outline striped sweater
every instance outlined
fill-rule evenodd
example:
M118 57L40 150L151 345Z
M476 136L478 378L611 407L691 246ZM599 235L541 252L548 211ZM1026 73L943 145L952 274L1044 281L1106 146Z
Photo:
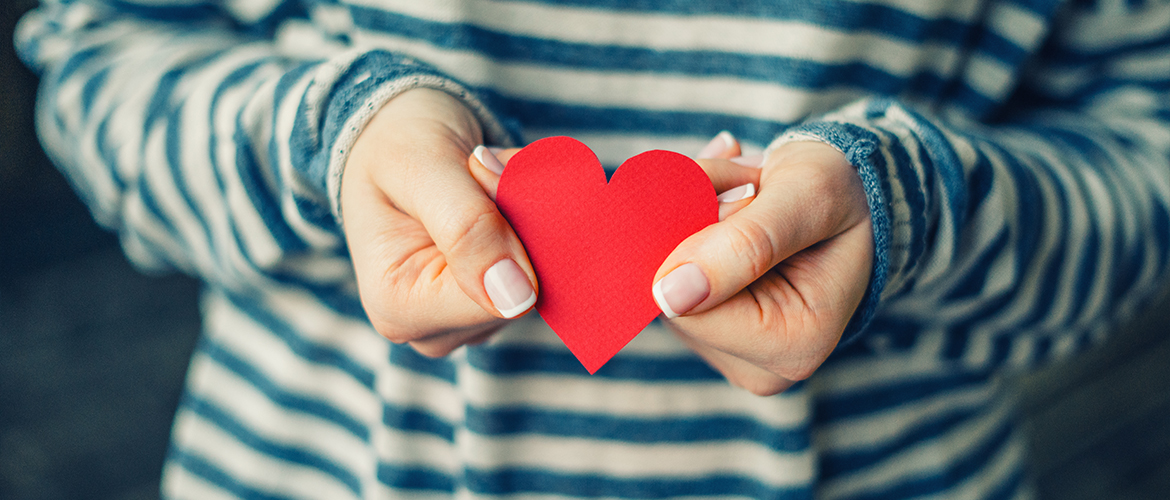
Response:
M1165 0L779 0L774 2L694 0L48 0L19 24L19 55L43 77L37 117L42 142L102 224L118 232L127 255L143 269L184 271L205 281L203 337L193 357L163 476L167 498L473 498L662 497L875 499L896 498L1029 498L1025 451L1002 374L1068 355L1097 342L1167 282L1170 254L1170 4ZM570 135L590 145L609 169L644 149L696 152L716 131L730 130L752 153L796 138L824 141L845 152L863 179L874 224L875 262L869 290L835 353L812 377L779 396L763 398L735 389L655 322L595 375L590 377L534 313L511 324L487 343L432 360L377 336L361 309L336 210L342 164L359 131L383 102L416 86L447 90L476 113L491 144L518 145L549 135Z

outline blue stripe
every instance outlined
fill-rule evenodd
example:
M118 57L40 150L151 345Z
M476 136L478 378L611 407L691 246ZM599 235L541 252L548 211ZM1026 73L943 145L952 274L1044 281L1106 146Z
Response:
M966 275L958 276L952 287L942 298L944 302L951 303L980 298L987 281L991 276L989 270L994 262L1002 256L1010 241L1010 233L1004 229L994 236L989 243L979 249L979 254L971 266L971 270Z
M277 460L317 470L335 479L358 497L362 497L362 485L360 479L335 462L303 448L277 443L260 436L223 410L213 404L188 393L180 412L189 411L204 418L233 437L241 444L255 450L259 453Z
M856 450L845 450L835 451L831 449L822 451L819 469L823 479L830 480L874 466L890 459L900 452L921 444L934 441L965 423L978 414L977 410L967 409L953 409L938 415L933 415L925 421L917 422L890 441L878 443L874 446Z
M243 123L242 113L246 110L241 109L236 119L236 127L233 138L236 145L236 161L234 166L246 194L263 221L266 228L282 251L292 253L308 249L308 245L292 229L282 213L276 190L280 186L272 186L261 170L261 165L257 162L251 140ZM247 247L237 234L236 242L242 253L247 254ZM239 231L239 224L235 224L232 231ZM249 256L249 262L255 262L254 258ZM275 170L278 165L268 164ZM279 172L273 172L274 177L279 176ZM225 199L229 196L225 191Z
M288 345L295 354L306 361L336 368L352 377L368 389L373 390L375 378L373 372L358 363L339 350L323 344L309 341L301 337L297 331L284 321L278 318L260 302L262 296L257 290L255 297L218 288L216 290L241 312L251 318Z
M681 111L668 111L576 105L501 97L490 90L481 88L475 90L504 113L520 119L526 128L569 129L581 132L617 132L661 136L712 136L720 130L728 130L743 142L765 145L781 133L788 124L772 121L727 114Z
M878 488L841 498L851 500L871 500L904 499L934 494L950 490L988 466L994 455L999 452L1007 445L1012 434L1012 427L1009 421L999 423L998 429L966 454L952 462L938 464L939 468L921 477L912 477L903 479L883 488ZM1006 485L998 485L994 490L1001 491L1012 484L1016 484L1020 479L1013 474L1004 479Z
M531 434L648 444L681 443L697 444L707 442L750 441L767 447L778 453L800 453L810 448L810 439L802 423L796 428L775 428L769 427L752 418L728 415L685 417L643 418L571 411L559 411L535 408L486 409L468 405L466 409L466 427L473 432L490 436L509 436L519 434Z
M531 373L568 375L589 377L579 361L565 348L504 347L492 346L470 346L467 351L467 361L469 365L479 370L496 375L510 376ZM625 353L619 353L594 374L593 378L642 381L646 382L705 381L718 382L725 379L696 356L664 357L642 356Z
M88 62L105 54L105 47L94 47L75 52L64 61L56 75L55 83L54 87L60 88L62 84L74 76L74 73L80 69Z
M172 223L170 217L166 216L155 198L148 182L149 170L137 178L137 191L138 197L142 202L143 206L163 229L168 239L178 245L183 246L185 240L179 234ZM179 256L168 256L174 258ZM182 260L187 261L187 257Z
M379 464L377 471L377 479L383 484L393 489L449 492L454 493L456 488L456 480L444 473L431 469L384 464Z
M814 496L808 487L778 487L766 484L754 479L730 474L714 474L703 477L645 477L627 478L589 474L573 474L525 469L512 469L492 471L469 469L464 472L467 488L474 493L487 494L558 494L575 497L639 498L654 499L671 497L724 496L742 496L748 498L786 500L810 499Z
M273 494L256 489L242 482L204 458L186 450L173 447L168 454L168 462L179 466L196 476L197 476L238 498L252 500L293 500L293 498Z
M89 115L96 95L106 82L111 71L110 67L105 67L92 76L84 85L82 90L81 101L82 111L84 115Z
M432 358L421 355L408 345L392 344L389 351L389 361L392 365L407 369L421 375L433 377L452 384L456 383L456 370L454 364L447 358Z
M913 24L913 15L890 7L877 4L863 4L855 7L848 3L819 0L804 2L697 2L693 0L542 0L538 3L563 6L631 12L648 12L679 15L702 15L735 16L792 20L806 20L812 23L857 29L876 24L889 23ZM1035 13L1046 13L1057 2L1053 0L1016 0L1008 2ZM844 10L851 6L860 12ZM829 24L845 22L852 21L848 24Z
M935 201L940 205L946 204L941 213L950 215L951 227L955 229L951 243L955 249L960 247L961 229L965 226L969 200L967 179L964 166L946 135L930 120L913 109L904 108L905 112L913 118L914 124L912 128L920 142L920 147L928 153L919 168L930 171L939 176L945 195L940 198L936 192ZM912 214L917 209L925 209L925 205L918 207L911 205ZM928 180L934 185L933 177ZM907 162L908 169L913 167Z
M111 145L109 131L111 116L107 115L101 120L95 133L95 145L102 160L111 180L119 192L123 192L126 186L126 182L119 174L117 152L115 147ZM83 188L74 190L80 193L83 193L83 197L93 195L87 190ZM82 186L74 186L79 188Z
M213 340L206 339L200 345L199 352L228 370L247 381L250 385L263 394L273 403L292 411L312 416L342 428L359 439L368 443L370 439L370 432L366 424L354 418L327 402L293 393L274 382L252 365Z
M929 159L921 168L912 161L906 148L911 145L906 144L892 131L881 130L880 133L884 139L884 149L890 156L894 164L894 173L892 178L887 174L887 181L892 184L896 183L901 187L902 199L898 201L907 205L903 208L910 214L909 223L911 233L907 255L907 268L915 268L926 252L928 240L933 238L937 230L938 221L932 221L928 228L928 219L931 209L942 202L939 195L932 184L926 184L925 189L918 175L929 170ZM881 100L873 103L869 111L870 119L875 121L884 119L891 106L898 106L890 101ZM931 195L928 207L927 192ZM920 142L922 137L916 137Z
M632 13L649 13L688 16L708 15L723 17L739 17L754 20L788 21L829 28L839 31L859 33L874 33L885 37L919 43L928 42L966 47L974 37L970 24L946 18L925 18L890 6L873 3L819 0L809 1L759 2L697 2L686 0L547 0L539 3ZM1046 18L1053 0L1031 0L1017 4ZM1011 59L1022 49L1016 48L1010 52L991 54L998 57L1007 56ZM992 32L978 35L1002 38ZM1014 48L1005 38L1002 42Z
M216 126L215 119L219 111L220 100L227 91L243 81L265 65L265 61L258 61L245 64L235 69L218 82L208 107L205 111L207 119L207 125L209 132L208 157L213 167L212 172L218 190L225 195L223 199L227 200L227 187L220 172L225 169L230 177L236 175L231 169L232 165L227 169L222 168L218 160L218 144L220 139ZM251 152L249 137L240 133L242 128L240 117L247 106L246 103L236 114L235 128L232 133L231 144L238 150L245 147ZM256 169L256 165L252 163L245 165L240 175L243 184L247 187L248 181L244 176ZM241 159L237 151L237 161Z
M679 51L567 42L494 32L471 25L429 21L375 8L352 6L351 10L357 26L368 29L426 41L444 48L478 52L500 61L532 62L602 70L632 71L691 76L734 76L744 79L809 89L821 89L844 85L882 93L895 93L904 89L910 80L925 88L943 88L943 79L939 75L924 73L904 77L896 76L861 62L826 64L803 59L730 52L697 50Z
M448 422L423 409L411 408L402 408L386 404L383 408L383 414L382 421L387 427L407 432L420 432L436 436L454 444L455 434L455 426Z
M1017 329L1027 329L1034 326L1045 318L1052 310L1054 305L1064 294L1057 293L1061 280L1061 270L1068 252L1069 219L1073 211L1066 189L1053 189L1059 201L1058 226L1053 228L1051 223L1044 222L1033 226L1022 225L1020 230L1038 233L1056 233L1056 244L1048 254L1049 260L1038 277L1041 287L1030 295L1034 300L1030 306L1031 312L1015 323ZM1062 186L1060 180L1047 164L1033 170L1038 175L1050 175L1053 185ZM1024 267L1019 267L1016 276L1023 277L1029 271ZM1023 290L1018 287L1013 290L1013 295L1021 295ZM1020 257L1015 262L1020 263L1027 259ZM1029 263L1027 267L1033 267L1036 263Z
M174 92L178 84L183 77L196 71L216 60L220 53L216 53L204 55L191 60L184 61L164 73L156 83L151 99L146 108L142 133L144 138L148 137L157 120L162 119L172 114L174 107L172 101L176 100ZM145 148L145 140L142 147Z
M959 372L932 375L910 380L897 380L881 386L867 387L862 391L846 392L824 395L815 404L816 422L827 422L868 415L881 411L893 409L905 404L933 397L943 393L949 393L959 389L986 384L989 374L974 372Z
M266 152L270 164L279 170L280 166L283 162L281 150L287 147L289 156L288 160L293 166L308 165L311 161L311 154L316 148L315 144L306 138L299 138L299 134L315 135L316 131L304 126L295 128L290 132L291 137L282 136L274 132L281 130L283 124L279 122L281 111L271 113L269 127L273 132L266 147ZM294 200L299 213L310 223L327 230L336 230L336 224L328 205L321 203L320 195L324 192L314 192L309 194L293 191ZM286 69L277 82L273 92L272 104L273 110L280 110L288 95L306 75L320 66L318 61L300 63ZM280 192L293 189L282 177L278 177ZM299 102L296 105L318 104ZM297 145L309 147L294 147Z
M1044 61L1051 64L1074 68L1078 67L1089 68L1104 64L1115 65L1133 56L1146 56L1163 50L1170 45L1170 26L1165 26L1159 31L1154 31L1157 35L1151 38L1134 41L1127 41L1123 44L1087 50L1079 50L1066 46L1062 46L1043 52ZM1095 76L1103 76L1098 72Z
M157 5L139 3L131 0L105 0L111 7L122 13L148 19L168 21L203 21L221 17L222 13L212 4L206 1Z
M903 77L891 74L862 62L829 64L793 58L712 51L674 51L575 43L498 33L469 25L428 21L367 7L350 7L358 27L427 41L435 45L453 50L478 52L499 61L512 61L608 71L630 71L692 76L728 76L810 90L824 90L843 86L863 89L873 94L892 95L907 92L922 96L948 94L952 102L981 114L990 112L994 103L992 96L982 96L964 82L925 71ZM1003 51L1013 47L1007 54L989 53L1010 66L1027 56L1026 52L988 31L976 40L994 39L988 46L974 48Z
M166 161L166 166L169 170L171 183L186 207L188 215L196 221L202 234L205 246L200 247L206 250L212 259L218 266L223 260L220 255L206 217L206 213L192 198L185 174L182 148L194 147L199 150L199 145L185 139L182 116L186 111L202 111L200 110L188 110L180 106L172 109L165 121L165 140L164 144ZM181 244L189 249L193 249L194 241L188 234L178 234L181 238ZM190 250L186 258L191 258L195 252ZM201 172L195 169L190 169L198 176ZM143 141L144 149L147 141ZM213 139L215 134L210 134Z

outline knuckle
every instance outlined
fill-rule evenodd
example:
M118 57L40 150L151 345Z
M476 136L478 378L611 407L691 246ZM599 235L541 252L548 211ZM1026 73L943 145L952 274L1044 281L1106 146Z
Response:
M818 363L801 362L787 367L780 372L781 377L794 382L806 380L815 372L819 365Z
M395 322L382 319L375 320L371 318L371 323L374 329L383 337L395 344L401 344L413 341L418 337L417 333Z
M747 264L753 277L760 277L775 264L776 243L772 241L768 231L757 222L750 220L739 220L730 224L726 240L730 250L729 255L734 255L737 261Z
M418 353L430 358L440 358L446 356L456 349L459 345L451 345L443 343L433 342L410 342L410 346Z
M484 248L484 240L496 237L505 230L505 223L494 206L486 199L466 206L457 217L452 217L448 226L444 228L436 239L444 253L450 255L459 255L466 253L482 252Z
M762 375L757 374L745 375L737 373L727 378L732 384L745 390L754 395L763 397L772 396L780 393L787 389L791 384L785 380L776 376Z

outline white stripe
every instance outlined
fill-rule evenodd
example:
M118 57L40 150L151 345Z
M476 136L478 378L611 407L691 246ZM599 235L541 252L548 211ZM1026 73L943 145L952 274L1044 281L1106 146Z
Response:
M212 422L208 421L193 413L184 412L182 435L177 439L178 445L188 452L206 459L238 481L262 491L294 498L324 498L337 499L356 498L352 492L336 478L313 468L280 460L244 445Z
M388 405L409 409L419 409L453 426L458 426L464 421L465 403L457 388L447 381L428 376L394 364L390 363L379 370L375 388L377 396ZM462 353L461 349L452 353L449 357L455 357ZM408 346L400 346L395 349L412 349Z
M1018 5L1008 2L997 2L992 4L984 24L988 29L1019 47L1029 51L1041 41L1041 37L1046 34L1049 28L1049 20L1024 9Z
M381 403L368 389L345 372L331 366L313 363L294 353L284 341L234 308L220 297L211 294L205 302L204 326L208 336L227 350L243 360L276 385L289 392L318 400L367 425L378 422L381 414ZM338 328L336 333L339 338L349 335L360 335L369 333ZM334 347L322 339L314 339L319 346ZM303 325L293 325L300 332L304 331Z
M1012 475L1018 473L1025 468L1026 447L1021 434L1015 433L1004 446L985 463L981 464L980 470L953 488L924 498L930 498L941 500L969 499L973 500L986 497L989 492L1009 481ZM1019 498L1030 498L1030 491L1022 484Z
M929 420L957 410L979 410L998 395L988 383L959 388L953 388L934 394L927 398L913 401L871 413L867 413L845 419L836 420L820 426L815 431L815 441L819 449L834 453L845 453L863 449L871 449L885 445L924 424ZM876 384L869 389L879 389Z
M160 489L167 500L239 500L239 497L219 487L192 473L174 461L166 462L163 472ZM181 425L185 428L185 424L178 424L176 430Z
M723 380L711 384L694 382L650 384L549 376L492 377L477 371L460 371L460 390L468 404L489 410L499 408L533 407L551 411L598 414L619 418L657 419L737 417L784 432L798 430L809 423L808 394L804 391L791 392L769 398L762 398L731 386Z
M973 449L985 443L992 434L999 430L1010 415L1009 406L997 401L994 408L990 408L988 412L952 429L943 436L916 444L884 459L875 465L841 477L822 485L819 491L826 498L838 498L861 494L865 492L878 490L900 481L939 472L939 465L955 463L971 453Z
M706 15L635 14L628 11L609 11L593 8L573 8L539 5L526 2L471 1L420 2L408 0L357 0L354 4L444 23L463 23L506 34L533 37L563 42L641 48L664 51L706 50L766 56L778 56L831 64L861 61L895 75L906 76L918 70L929 69L944 75L958 63L958 54L954 47L904 42L893 38L862 32L845 32L804 22L742 16ZM807 40L818 40L817 44L808 44Z
M1149 41L1164 35L1170 27L1170 4L1162 2L1142 2L1139 8L1130 7L1128 0L1103 0L1097 4L1095 10L1072 18L1062 31L1066 42L1072 49L1082 51L1102 51L1117 47Z
M319 193L317 187L308 185L308 180L292 164L292 137L301 102L313 80L314 72L308 71L297 81L289 87L282 100L276 104L272 134L276 137L274 158L281 175L292 194L286 193L281 199L281 210L290 224L309 245L315 248L334 248L342 242L336 234L304 221L296 204L296 197L309 198L323 204L328 203L328 193ZM271 90L265 89L264 94L275 96L275 86L279 81L273 81ZM270 145L264 144L266 150ZM311 127L310 132L316 132Z
M489 470L511 468L545 470L556 473L573 474L596 474L614 478L662 477L684 479L720 474L730 474L746 476L776 487L807 485L814 477L812 458L808 453L778 453L752 442L721 443L717 446L708 446L703 443L679 444L629 444L588 439L523 435L512 437L489 437L461 430L457 439L470 455L463 457L471 467Z
M826 110L861 97L863 92L853 89L835 89L812 93L771 83L746 81L731 77L695 77L649 73L572 70L533 65L491 62L474 53L445 51L415 40L362 32L354 37L355 43L368 48L378 47L407 54L430 63L442 71L474 86L492 86L503 94L569 104L663 111L687 110L697 112L725 113L767 120L794 122L816 111Z
M192 372L192 379L189 384L194 394L229 414L256 435L269 441L302 449L334 463L358 477L370 480L375 474L375 465L371 456L354 451L366 449L366 443L335 423L280 406L246 380L213 361L208 359L201 362L198 370ZM379 425L377 421L362 422L371 427Z
M264 144L249 143L256 157L260 176L255 185L248 186L238 170L244 167L236 160L243 145L236 143L236 132L241 132L236 121L241 110L255 94L257 83L266 78L279 78L283 69L269 64L254 71L246 81L237 82L220 95L217 108L211 108L210 98L227 76L247 64L264 61L268 54L267 47L252 47L234 48L230 55L206 70L199 79L210 83L201 87L207 90L207 101L192 102L193 108L207 111L208 115L185 113L184 128L210 125L217 140L217 150L206 151L196 147L186 147L186 151L211 155L220 167L220 175L224 182L223 192L217 197L222 207L227 207L227 219L215 225L217 234L215 238L222 253L238 255L242 265L269 268L279 263L283 253L274 236L248 194L248 189L273 193L277 189L271 171L265 168L267 163ZM211 121L203 124L194 123L200 119ZM204 186L209 190L214 186Z
M464 465L463 458L457 454L454 445L442 438L429 434L418 432L404 432L391 428L382 428L373 436L371 447L374 455L387 465L399 467L430 469L438 473L444 473L456 478L462 475Z

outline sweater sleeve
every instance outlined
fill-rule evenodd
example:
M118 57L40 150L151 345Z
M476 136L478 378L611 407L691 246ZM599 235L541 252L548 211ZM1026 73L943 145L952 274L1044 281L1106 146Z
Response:
M846 331L841 350L910 349L980 369L1004 366L1024 368L1071 353L1100 340L1109 330L1144 307L1168 282L1170 254L1170 2L1071 2L1000 118L990 123L950 118L945 111L917 108L889 98L866 99L787 131L771 147L795 140L823 140L844 152L858 169L865 186L875 228L876 259L869 291Z
M85 200L99 223L118 232L129 257L146 269L178 269L228 289L244 290L262 280L294 279L338 283L352 281L338 217L340 179L346 155L365 123L384 102L409 88L438 88L458 97L479 117L487 140L507 145L510 133L467 88L425 64L384 51L350 51L306 16L329 16L329 11L302 12L297 1L157 0L90 2L50 0L23 18L16 36L20 57L41 76L37 117L38 131L46 151Z

